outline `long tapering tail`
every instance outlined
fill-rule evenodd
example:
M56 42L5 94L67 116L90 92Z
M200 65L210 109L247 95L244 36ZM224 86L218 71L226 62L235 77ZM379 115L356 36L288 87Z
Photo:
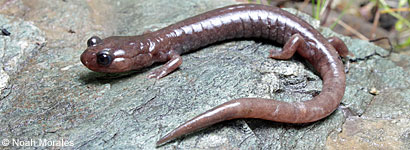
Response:
M331 114L339 105L344 92L344 87L342 91L338 92L325 90L311 100L302 102L295 102L291 103L278 101L272 99L252 98L243 98L229 101L203 113L181 125L160 139L155 145L159 146L178 137L206 127L222 121L240 118L255 118L287 123L306 123L319 120ZM334 93L342 93L342 95L338 95Z

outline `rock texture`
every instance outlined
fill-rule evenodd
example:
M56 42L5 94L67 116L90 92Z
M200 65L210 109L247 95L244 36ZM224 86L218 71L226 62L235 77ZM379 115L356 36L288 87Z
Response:
M11 79L20 72L22 68L26 65L31 57L32 57L45 45L46 41L44 33L30 22L26 22L14 17L9 17L0 15L0 19L1 29L3 29L10 33L10 35L6 35L2 34L0 38L0 95L6 95L10 93L11 86L8 84Z
M146 75L159 65L129 74L117 76L91 72L80 63L79 56L86 47L86 40L93 35L104 37L112 35L133 35L142 33L147 30L155 30L191 16L216 8L236 3L230 0L176 0L172 1L112 0L61 0L57 1L41 0L8 0L0 2L0 21L4 28L10 29L12 36L8 37L0 36L1 62L0 74L7 73L8 79L1 78L3 90L0 102L0 140L17 141L52 141L55 145L18 145L11 143L0 147L6 149L33 149L37 148L78 149L155 149L156 140L183 122L215 106L232 99L242 97L257 97L272 98L285 101L301 101L308 100L321 91L321 80L303 59L297 56L289 60L275 60L267 58L269 50L277 47L265 42L249 40L218 43L183 56L184 62L179 69L161 80L147 79ZM350 60L350 70L347 76L347 88L342 104L346 110L338 110L323 120L310 124L294 125L254 119L240 119L221 123L178 139L156 149L342 149L346 148L393 149L409 149L410 83L410 57L394 54L388 58L381 57L388 52L365 41L341 37L356 56ZM326 28L318 28L326 36L337 35ZM317 27L317 23L306 16L298 13L302 17ZM10 65L10 60L17 62Z

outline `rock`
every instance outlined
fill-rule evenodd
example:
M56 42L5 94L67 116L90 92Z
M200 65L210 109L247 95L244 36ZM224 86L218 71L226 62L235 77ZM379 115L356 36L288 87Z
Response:
M410 132L409 127L410 121L408 118L394 119L367 118L359 117L351 117L346 120L343 126L343 130L340 134L336 135L331 135L327 141L326 148L331 150L336 149L392 149L410 149Z
M11 87L9 84L10 79L16 76L29 61L46 43L45 37L44 33L31 22L27 22L17 18L0 15L0 19L1 29L4 29L11 34L9 35L0 34L0 91L1 99L9 94Z

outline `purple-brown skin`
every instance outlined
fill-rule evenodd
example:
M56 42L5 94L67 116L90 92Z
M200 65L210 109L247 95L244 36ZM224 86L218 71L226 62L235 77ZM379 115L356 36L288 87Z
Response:
M310 25L301 19L276 7L250 4L242 4L220 8L192 17L156 31L137 36L122 37L118 36L110 37L103 40L93 36L87 43L89 47L81 56L81 60L84 65L93 71L110 73L134 70L149 66L156 62L167 62L163 66L149 74L148 78L162 78L176 69L182 62L181 54L188 52L218 41L237 38L258 38L271 40L284 45L283 50L279 51L272 50L269 57L276 59L289 59L296 52L313 65L323 80L323 88L320 94L308 101L287 103L271 99L255 98L242 98L229 101L203 113L181 125L160 139L156 145L161 145L180 136L225 120L240 118L256 118L286 123L305 123L317 121L329 115L338 107L344 94L345 88L345 75L344 68L339 56L345 57L349 52L344 42L335 36L327 39Z

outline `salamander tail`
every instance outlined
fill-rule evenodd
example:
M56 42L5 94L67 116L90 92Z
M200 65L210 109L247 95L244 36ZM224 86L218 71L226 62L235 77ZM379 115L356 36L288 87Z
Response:
M157 147L162 145L176 138L181 136L206 127L222 121L227 120L234 119L238 117L237 111L238 109L239 111L243 104L240 103L240 99L227 102L212 109L205 112L186 122L164 136L155 143Z

